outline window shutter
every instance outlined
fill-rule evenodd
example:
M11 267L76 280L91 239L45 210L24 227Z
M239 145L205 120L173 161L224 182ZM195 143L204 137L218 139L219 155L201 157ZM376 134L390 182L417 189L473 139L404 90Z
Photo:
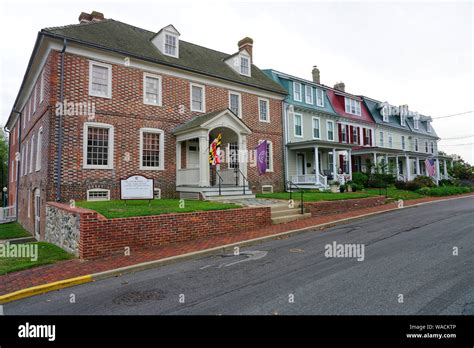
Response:
M359 144L363 144L362 143L360 132L360 128L358 127L357 127L358 141Z
M339 142L342 142L342 131L341 124L338 123L338 132Z
M363 145L366 145L366 128L363 128Z
M371 129L367 130L369 131L369 141L371 147L372 145L372 130Z
M344 169L344 157L343 155L339 155L339 162L342 173Z
M353 135L353 126L350 126L350 143L353 143L354 142Z
M347 125L345 126L346 130L346 143L349 143L349 135L350 137L349 132L349 126Z

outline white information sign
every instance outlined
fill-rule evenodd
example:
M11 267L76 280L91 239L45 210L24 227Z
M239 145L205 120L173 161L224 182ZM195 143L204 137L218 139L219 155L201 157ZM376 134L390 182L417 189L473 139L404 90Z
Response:
M130 176L129 178L121 180L121 199L125 200L130 199L148 199L150 200L154 198L153 179L149 179L142 176L137 175L135 176Z

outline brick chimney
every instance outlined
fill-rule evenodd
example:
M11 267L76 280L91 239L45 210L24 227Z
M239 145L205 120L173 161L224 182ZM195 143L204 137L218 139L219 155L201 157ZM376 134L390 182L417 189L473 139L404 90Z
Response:
M318 66L313 66L312 73L313 82L320 84L320 70L316 67Z
M253 47L253 39L249 38L251 37L246 37L241 40L238 43L239 52L245 49L249 54L251 59L252 61L253 59L252 53Z
M338 90L339 91L345 92L345 84L343 82L339 82L334 85L334 89Z
M104 20L104 14L100 12L94 11L93 10L90 14L82 11L79 17L79 22L82 23L96 22Z

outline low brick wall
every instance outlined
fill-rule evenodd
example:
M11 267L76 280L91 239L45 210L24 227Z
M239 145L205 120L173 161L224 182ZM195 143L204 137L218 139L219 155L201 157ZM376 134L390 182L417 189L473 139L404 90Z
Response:
M172 243L190 241L209 236L230 234L245 230L255 229L266 226L271 225L271 211L269 207L242 208L216 211L206 211L186 213L175 213L151 216L108 219L95 211L79 208L71 208L65 204L50 202L48 204L50 212L60 210L63 217L62 221L73 220L75 215L79 217L79 233L78 256L84 259L107 256L115 253L124 252L127 246L133 254L134 250L160 246ZM67 229L60 221L55 221L62 225L55 228L67 233ZM49 226L52 231L53 226Z
M357 199L353 199L332 201L308 202L305 202L306 211L311 213L312 217L316 217L352 211L359 209L377 206L385 204L387 200L385 197L377 196L378 197L373 197Z

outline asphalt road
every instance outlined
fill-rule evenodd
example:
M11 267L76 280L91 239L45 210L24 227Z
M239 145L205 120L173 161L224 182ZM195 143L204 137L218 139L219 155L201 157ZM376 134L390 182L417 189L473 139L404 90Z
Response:
M447 314L474 315L474 197L423 205L419 207L394 211L322 230L316 230L282 239L257 244L240 250L249 254L237 256L221 255L192 260L61 290L4 305L4 314L231 314ZM325 246L334 242L341 244L364 244L364 261L359 261L355 258L329 258L325 256ZM457 247L459 255L452 255ZM72 293L76 302L71 304Z

